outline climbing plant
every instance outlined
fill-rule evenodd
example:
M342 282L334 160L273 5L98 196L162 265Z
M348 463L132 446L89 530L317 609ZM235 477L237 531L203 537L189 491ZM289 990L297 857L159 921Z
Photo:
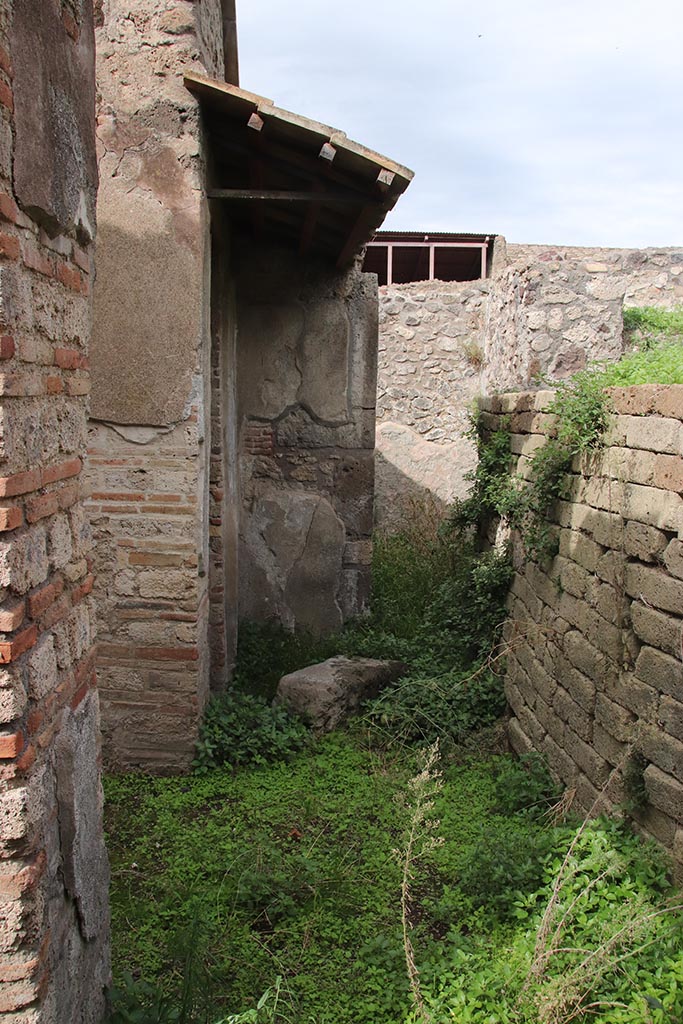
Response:
M557 382L555 396L545 411L553 416L545 444L533 453L525 477L510 472L510 418L504 418L499 429L491 433L485 431L480 413L473 414L470 435L476 442L479 456L477 468L471 475L473 485L468 498L455 502L447 524L450 530L461 531L482 523L493 515L502 517L519 532L529 556L538 561L555 553L556 544L555 532L549 517L555 501L566 496L569 470L575 457L599 449L602 445L610 414L610 405L600 374L586 369L569 380Z

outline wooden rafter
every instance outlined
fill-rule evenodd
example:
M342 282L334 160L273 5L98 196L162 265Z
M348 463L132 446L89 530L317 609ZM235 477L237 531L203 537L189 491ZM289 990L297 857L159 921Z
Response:
M289 202L323 202L358 205L364 201L356 196L350 196L342 192L308 191L286 190L246 189L230 189L216 188L207 190L207 197L212 198L239 201L266 201ZM371 208L378 209L374 204Z

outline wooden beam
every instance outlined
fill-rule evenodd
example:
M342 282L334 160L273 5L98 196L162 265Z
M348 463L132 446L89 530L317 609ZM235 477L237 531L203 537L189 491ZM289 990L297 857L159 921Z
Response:
M366 204L360 212L353 227L346 240L337 260L337 268L343 269L350 263L362 244L366 242L367 238L372 236L373 231L386 215L386 209L376 202Z
M223 36L224 76L226 83L239 86L239 66L236 8L236 0L221 0Z
M482 242L448 242L436 240L432 242L428 241L415 242L409 241L403 241L399 239L394 239L390 242L382 240L369 242L368 246L384 246L388 244L392 244L401 248L425 248L432 244L437 248L469 248L482 249Z
M355 196L349 196L345 193L306 191L253 189L225 189L218 188L207 190L207 196L211 198L222 199L234 201L268 201L301 202L328 202L360 205L363 200ZM376 205L373 204L372 209L376 209Z
M252 113L247 123L247 127L254 130L259 132L263 129L264 125L264 120L256 113Z
M321 208L321 201L313 201L308 207L302 228L299 244L299 251L300 255L305 255L311 247L315 233ZM317 183L315 190L320 196L322 193L322 186Z
M380 198L372 179L362 183L348 173L340 171L337 160L323 163L318 156L300 154L274 141L266 130L261 134L265 137L264 144L264 158L267 162L269 170L280 170L289 176L299 177L312 185L320 173L321 166L325 168L330 184L343 189L349 196L355 195L360 203L365 203L374 194L378 201L385 202L384 197ZM237 158L245 156L250 150L244 141L221 133L220 128L209 121L209 130L212 137L212 146L218 154L224 153L226 157L234 153ZM251 136L256 134L250 132L243 134ZM397 198L393 196L392 203Z

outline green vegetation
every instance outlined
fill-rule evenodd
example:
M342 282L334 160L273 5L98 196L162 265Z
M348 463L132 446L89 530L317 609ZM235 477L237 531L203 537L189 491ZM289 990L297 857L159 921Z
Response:
M115 987L109 1024L521 1024L560 1024L589 1019L611 1024L669 1024L683 1018L683 921L658 854L613 820L573 821L540 756L513 759L495 749L495 725L504 707L498 647L511 571L506 552L481 554L476 543L483 518L502 514L521 531L530 554L540 559L554 550L546 514L560 496L574 456L599 449L609 416L606 384L682 380L681 311L665 322L646 311L625 311L635 350L615 367L594 367L559 385L550 411L558 414L555 432L529 461L528 481L511 480L508 429L486 436L479 421L472 428L481 454L469 499L457 503L444 526L417 518L402 535L375 538L371 615L334 637L318 639L268 626L242 625L234 687L209 707L192 776L163 779L131 774L106 780L108 843L111 857ZM406 663L405 676L383 693L347 731L313 742L301 722L269 704L281 674L337 653L396 658ZM624 783L631 807L644 800L643 762L633 755Z
M292 718L276 719L262 697L248 695L249 675L263 694L283 669L325 654L325 644L268 627L243 630L236 699L215 704L197 757L203 767L188 777L163 779L131 774L107 779L107 828L111 861L115 988L110 1024L447 1024L460 1021L560 1024L591 1015L606 1021L668 1023L683 1011L683 926L668 906L669 888L661 862L624 829L605 820L587 825L555 819L559 794L538 756L514 760L485 745L502 706L500 681L490 670L510 567L501 557L479 557L459 534L415 528L412 536L380 539L376 547L376 586L371 617L335 639L348 651L400 654L408 664L407 676L384 694L350 730L310 743ZM414 742L441 737L442 760L424 759Z
M306 745L309 734L305 725L283 707L273 707L261 697L237 691L221 695L210 702L206 710L194 765L197 771L205 771L227 764L238 766L283 760Z
M478 446L478 466L472 475L473 486L467 499L455 502L450 515L451 526L456 529L478 526L492 515L503 516L520 534L530 557L539 560L552 556L556 550L556 531L549 520L551 511L556 501L566 496L569 470L575 457L599 449L609 422L609 405L600 373L586 369L568 380L555 383L555 396L545 411L555 417L544 445L534 450L524 477L510 473L510 428L504 421L503 428L487 436L480 415L474 414L470 435Z
M624 309L625 337L631 348L617 363L596 363L565 381L551 382L556 394L545 412L555 415L554 425L549 428L546 443L532 453L524 478L510 474L509 422L491 434L487 433L478 414L473 416L470 434L478 449L478 465L471 478L473 486L467 499L455 503L450 515L450 523L455 529L477 528L492 515L502 516L520 533L529 556L538 561L556 554L556 532L549 520L554 503L567 495L568 473L575 457L599 450L608 427L611 408L607 387L657 383L683 383L683 309L669 310L645 307Z
M406 664L406 674L366 708L367 720L375 728L375 742L442 740L442 746L462 742L471 731L494 724L505 708L501 679L492 657L505 617L505 600L512 572L507 553L478 553L473 540L449 529L442 532L423 519L410 525L404 534L376 536L373 555L373 598L369 617L350 624L342 633L322 638L294 634L276 625L247 623L241 628L234 685L229 693L213 700L208 707L197 750L196 769L206 770L222 765L240 766L285 758L306 744L304 726L283 709L269 706L281 675L338 654L395 659Z
M625 307L623 313L624 334L627 340L638 347L650 347L659 343L664 339L676 338L679 340L683 339L683 308L679 307L669 309L650 307Z
M673 384L683 384L683 308L668 310L654 307L624 308L624 337L630 349L618 363L602 365L599 372L604 386L627 386L652 383Z
M460 755L443 762L440 789L420 777L419 755L409 749L371 749L366 729L331 736L284 764L264 765L234 773L224 768L186 778L118 777L107 782L109 846L112 862L115 975L121 988L112 1020L116 1024L213 1024L241 1011L238 1021L309 1022L313 1024L402 1024L411 1020L501 1022L570 1021L576 1007L605 1003L596 1016L607 1022L673 1021L683 1010L683 932L679 915L666 911L669 889L661 862L634 837L613 822L554 823L546 812L558 795L537 757L515 763L505 755ZM412 980L405 968L408 948L417 973ZM407 893L402 886L407 862L411 878ZM270 989L260 1011L256 1002ZM423 1009L414 998L417 984Z

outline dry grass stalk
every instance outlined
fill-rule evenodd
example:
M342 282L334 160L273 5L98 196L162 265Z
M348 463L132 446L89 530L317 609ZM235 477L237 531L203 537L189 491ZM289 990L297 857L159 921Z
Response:
M438 767L440 755L438 739L423 751L420 757L420 771L408 783L409 794L404 804L410 815L403 848L392 851L402 867L401 892L401 914L403 943L407 973L418 1019L426 1023L431 1019L423 999L414 949L410 936L411 924L411 884L414 879L416 864L431 851L444 843L443 838L435 834L441 822L430 817L434 804L434 798L442 786L442 774Z

